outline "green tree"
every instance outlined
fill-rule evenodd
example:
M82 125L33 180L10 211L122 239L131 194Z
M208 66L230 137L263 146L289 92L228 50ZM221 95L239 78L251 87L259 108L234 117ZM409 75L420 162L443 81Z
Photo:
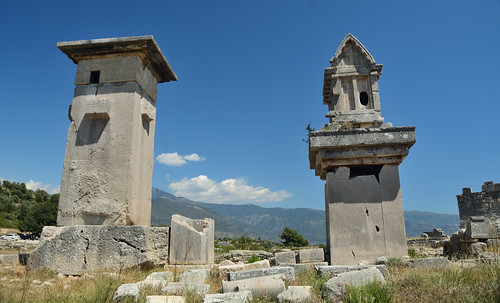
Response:
M297 247L308 246L309 244L307 240L297 231L288 227L285 227L280 237L284 242L285 246L290 246Z

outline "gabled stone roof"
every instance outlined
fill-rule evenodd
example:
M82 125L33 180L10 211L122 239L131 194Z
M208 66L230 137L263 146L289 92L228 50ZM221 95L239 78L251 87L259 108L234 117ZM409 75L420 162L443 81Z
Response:
M337 65L343 50L347 44L348 42L352 42L360 51L371 64L376 64L375 60L373 57L357 38L355 37L350 33L343 39L343 40L339 46L335 54L331 59L330 62L333 66Z

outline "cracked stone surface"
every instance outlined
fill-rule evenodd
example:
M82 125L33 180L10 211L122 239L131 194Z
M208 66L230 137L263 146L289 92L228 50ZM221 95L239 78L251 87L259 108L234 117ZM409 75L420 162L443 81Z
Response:
M115 270L137 266L166 265L168 258L169 228L134 226L68 226L66 227L45 227L42 233L42 238L39 245L31 254L30 259L34 268L46 267L60 273L67 275L80 275L87 271L97 271L104 268Z

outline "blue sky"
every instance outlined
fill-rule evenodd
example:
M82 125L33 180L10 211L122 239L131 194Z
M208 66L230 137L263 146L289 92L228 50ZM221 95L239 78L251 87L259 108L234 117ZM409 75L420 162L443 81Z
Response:
M466 186L478 192L484 181L500 181L500 72L500 1L217 1L194 1L187 1L57 1L4 1L0 4L1 66L0 128L1 132L0 177L56 192L60 182L68 126L67 111L72 101L76 67L56 46L56 42L97 38L145 35L153 35L179 78L178 82L159 84L153 186L200 201L226 203L253 203L267 207L303 207L324 209L324 183L309 168L305 126L310 122L313 127L319 128L328 121L324 116L328 109L322 103L323 72L345 35L352 32L384 68L379 82L382 111L385 120L397 126L416 125L417 141L400 168L404 209L458 214L455 196Z

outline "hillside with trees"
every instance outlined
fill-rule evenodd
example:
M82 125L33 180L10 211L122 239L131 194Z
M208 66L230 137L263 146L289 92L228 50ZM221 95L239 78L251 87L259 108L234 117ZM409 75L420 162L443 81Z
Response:
M44 226L55 226L57 222L57 212L59 200L59 194L48 194L45 190L38 189L34 191L26 188L25 183L20 183L4 181L0 184L0 227L7 228L13 228L18 229L22 232L32 233L38 235L40 234Z

